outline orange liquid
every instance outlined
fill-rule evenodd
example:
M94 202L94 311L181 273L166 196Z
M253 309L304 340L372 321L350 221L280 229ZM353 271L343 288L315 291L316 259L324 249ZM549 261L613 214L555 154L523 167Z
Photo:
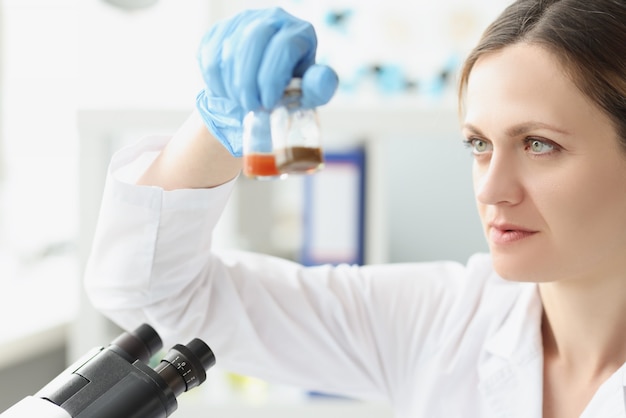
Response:
M277 169L274 155L270 154L251 154L243 156L243 171L245 176L254 178L273 177L278 177L282 175Z

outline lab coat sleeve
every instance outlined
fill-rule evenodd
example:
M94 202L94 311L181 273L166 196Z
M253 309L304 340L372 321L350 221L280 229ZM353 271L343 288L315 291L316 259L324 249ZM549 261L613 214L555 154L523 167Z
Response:
M195 337L201 338L211 346L221 367L236 372L309 389L366 399L389 399L405 385L428 351L436 350L447 328L462 327L461 323L450 315L467 296L466 285L450 286L451 282L463 283L466 267L453 263L402 264L383 266L328 266L304 267L296 263L270 256L238 251L211 251L211 236L235 182L211 189L166 191L155 187L138 186L121 179L121 173L164 145L165 139L150 138L119 152L111 163L92 249L86 268L86 288L93 305L124 328L130 329L143 322L153 325L162 337L166 346Z

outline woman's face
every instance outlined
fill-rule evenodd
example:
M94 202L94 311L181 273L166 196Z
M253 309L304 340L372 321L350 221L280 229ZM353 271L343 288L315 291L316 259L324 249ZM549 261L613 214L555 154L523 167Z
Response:
M608 117L582 94L565 74L554 56L537 45L517 44L495 53L481 57L476 64L468 81L463 132L474 155L473 180L478 209L493 258L495 270L503 277L511 280L543 282L567 279L593 279L600 275L624 274L626 270L626 153L619 147L616 132Z

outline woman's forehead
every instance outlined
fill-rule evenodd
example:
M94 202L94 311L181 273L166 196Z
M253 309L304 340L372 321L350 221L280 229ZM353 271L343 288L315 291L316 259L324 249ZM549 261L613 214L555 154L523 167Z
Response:
M565 131L588 119L605 122L609 118L583 94L569 76L556 56L540 46L531 44L519 43L482 56L476 62L469 76L464 100L465 120L469 124L479 126L487 121L511 124L518 124L524 121L540 122L555 126Z

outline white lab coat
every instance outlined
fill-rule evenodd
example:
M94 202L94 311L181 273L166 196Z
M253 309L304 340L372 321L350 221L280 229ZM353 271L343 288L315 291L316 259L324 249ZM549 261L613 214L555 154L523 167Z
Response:
M133 171L141 170L168 140L155 136L117 153L111 164L97 230L86 273L86 288L94 305L122 326L131 329L143 321L152 324L162 336L166 346L198 336L210 345L221 368L278 382L362 399L390 401L398 418L428 418L541 417L542 405L542 345L540 329L542 307L535 284L507 282L493 273L489 255L477 253L465 265L449 262L303 268L295 263L271 257L234 251L217 254L211 251L211 233L225 205L234 182L212 189L163 192L160 188L132 185ZM624 393L624 366L601 386L582 417L588 418L626 417Z

